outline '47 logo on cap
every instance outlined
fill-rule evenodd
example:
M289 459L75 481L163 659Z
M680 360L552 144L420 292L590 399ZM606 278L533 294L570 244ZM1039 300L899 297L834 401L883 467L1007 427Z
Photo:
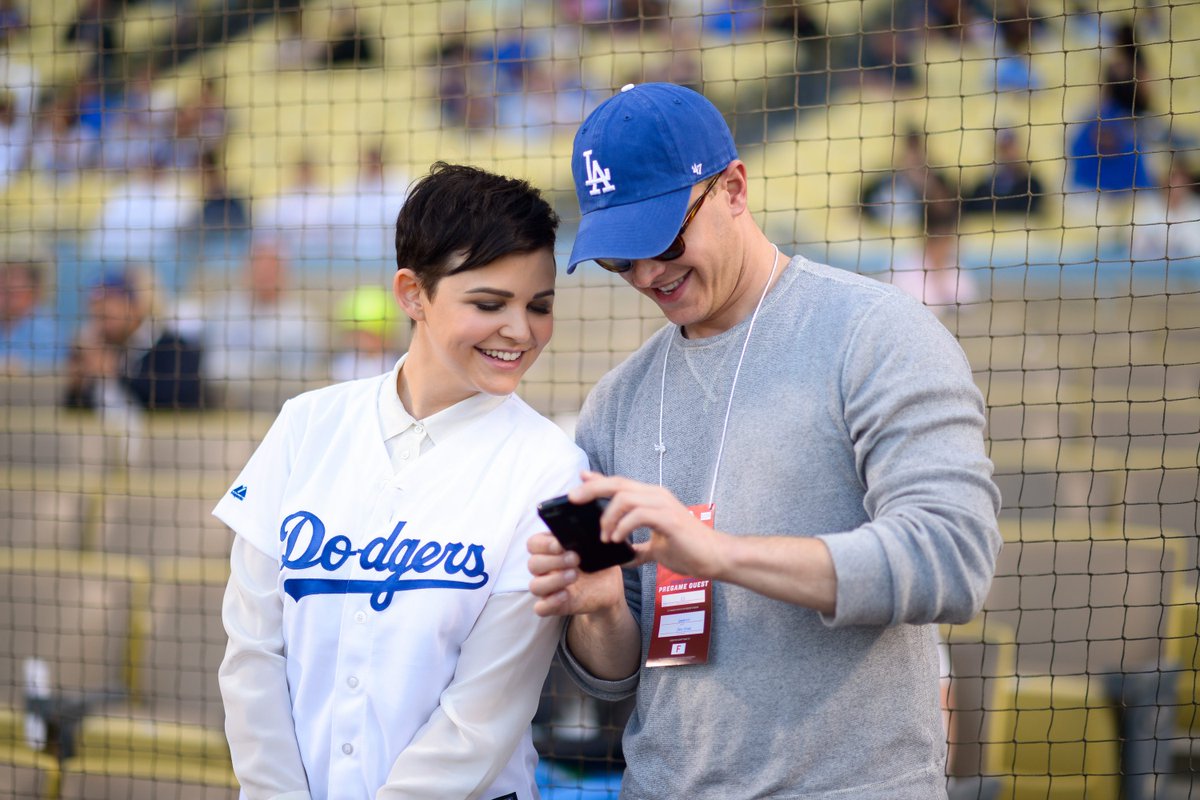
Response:
M590 188L589 195L594 196L604 193L615 191L616 187L611 182L611 174L609 169L605 169L596 161L591 158L592 150L587 150L582 153L585 160L587 179L584 184Z

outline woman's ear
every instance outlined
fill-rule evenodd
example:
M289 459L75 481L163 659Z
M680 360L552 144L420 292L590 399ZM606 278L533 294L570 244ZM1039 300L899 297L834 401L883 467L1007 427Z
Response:
M399 305L413 321L420 321L424 320L423 293L419 278L413 270L407 268L403 268L398 270L394 277L393 284L393 293Z

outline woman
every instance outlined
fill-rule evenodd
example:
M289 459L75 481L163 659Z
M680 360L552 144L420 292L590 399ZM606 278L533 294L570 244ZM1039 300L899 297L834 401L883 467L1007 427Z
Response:
M253 457L213 512L237 533L223 614L230 643L219 673L234 769L248 798L537 798L530 724L560 629L533 614L524 541L542 527L534 506L576 484L586 460L564 434L511 393L552 335L556 215L532 186L475 169L438 163L414 187L396 222L397 269L392 292L415 326L409 351L390 373L309 392L288 402Z

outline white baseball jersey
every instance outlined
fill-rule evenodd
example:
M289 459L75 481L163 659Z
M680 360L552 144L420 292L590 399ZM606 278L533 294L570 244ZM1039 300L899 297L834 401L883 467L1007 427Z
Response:
M491 594L528 590L526 538L545 528L536 515L536 502L561 494L576 483L587 459L561 431L514 395L421 457L418 467L396 476L380 433L377 397L386 375L309 392L289 402L214 513L246 541L279 562L278 590L282 598L286 669L297 738L312 798L372 798L398 757L439 704L439 696L452 680L460 647ZM534 797L536 755L527 734L484 797Z

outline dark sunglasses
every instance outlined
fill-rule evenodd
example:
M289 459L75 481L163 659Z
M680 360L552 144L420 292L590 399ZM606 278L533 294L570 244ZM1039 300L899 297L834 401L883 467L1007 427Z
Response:
M705 186L701 195L690 207L674 240L662 253L649 260L664 261L672 261L681 257L684 253L686 248L683 236L686 230L721 176L721 172L711 178ZM632 268L634 261L630 259L608 258L595 258L595 262L608 271L616 273L623 273L628 271Z

